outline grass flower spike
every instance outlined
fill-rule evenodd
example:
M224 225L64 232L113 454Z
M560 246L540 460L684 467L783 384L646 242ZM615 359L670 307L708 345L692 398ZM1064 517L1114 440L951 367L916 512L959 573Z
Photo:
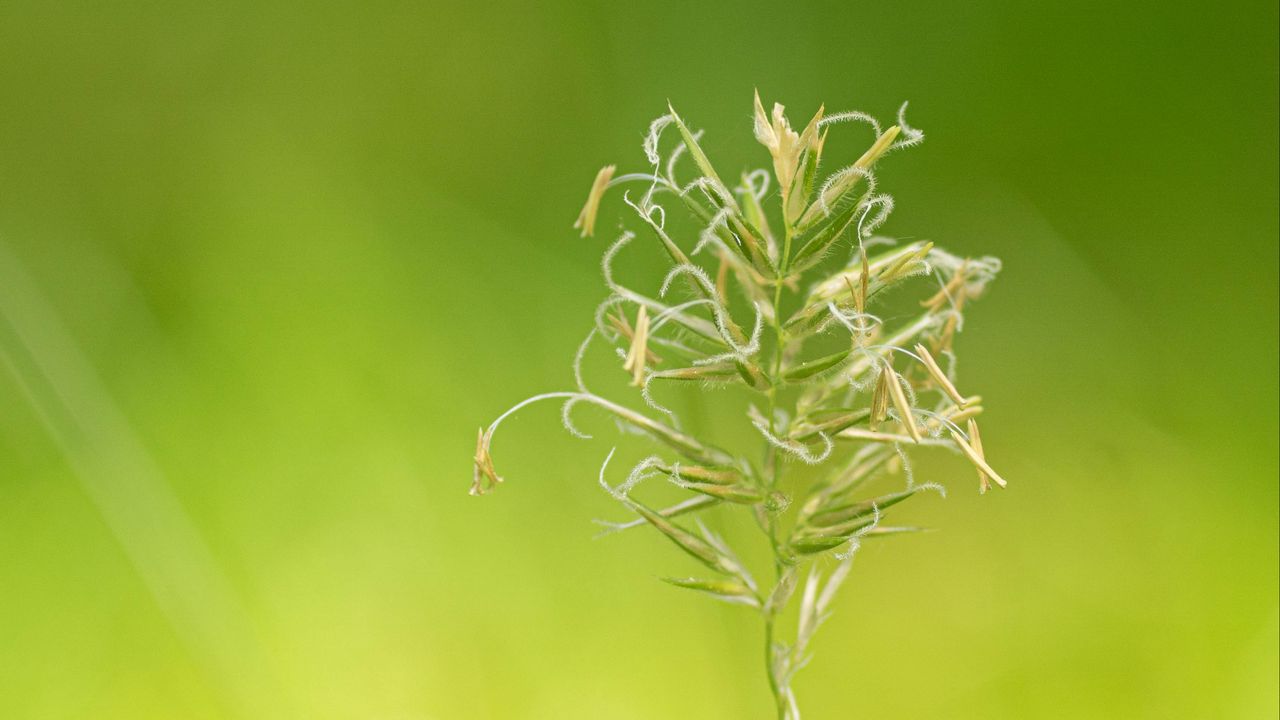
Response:
M643 287L625 284L612 272L617 256L641 245L628 230L604 252L602 267L607 293L572 365L577 389L536 395L515 405L478 434L471 492L480 495L503 482L493 461L493 438L500 424L518 410L546 400L562 403L562 420L572 435L590 440L572 421L573 410L589 405L612 417L630 444L647 445L646 456L620 480L609 481L610 450L599 472L599 483L619 505L626 519L602 523L606 534L647 526L684 553L701 575L676 574L663 582L749 609L762 622L764 670L778 719L801 718L792 679L811 661L816 633L829 616L861 542L916 532L917 526L890 524L909 500L943 488L935 483L916 483L912 456L950 449L977 469L980 491L1008 484L989 464L977 424L982 399L958 391L956 345L964 327L964 313L1001 270L996 257L957 257L927 242L900 243L875 233L894 210L893 198L881 190L875 168L895 150L919 144L925 135L905 122L905 104L888 128L865 112L817 113L797 132L778 103L767 113L758 93L754 100L753 136L767 150L772 170L745 171L731 187L700 145L701 134L671 108L652 123L644 142L641 170L616 176L614 164L599 170L574 227L592 237L608 189L622 184L621 200L634 214L633 227L670 266ZM695 388L693 401L741 409L739 432L712 439L690 431L680 413L662 404L674 387ZM630 381L614 400L588 390L582 368L593 350L607 347ZM708 524L732 522L735 513L755 529L770 561L754 571ZM832 125L861 122L871 133L850 164L826 172L822 163Z

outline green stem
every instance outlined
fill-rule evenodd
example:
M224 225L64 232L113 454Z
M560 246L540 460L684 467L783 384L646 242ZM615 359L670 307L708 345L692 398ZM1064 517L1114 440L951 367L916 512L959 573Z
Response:
M786 228L783 253L779 260L779 269L775 279L775 288L773 302L773 321L776 339L774 370L775 383L779 377L784 343L784 331L781 319L781 304L783 285L789 271L791 246L793 235L791 228Z
M780 685L774 673L773 650L773 642L775 618L774 613L766 611L765 620L765 659L770 687L774 698L778 720L785 720L786 712L786 701Z
M781 377L781 366L786 342L785 333L781 320L782 290L789 264L793 234L789 226L785 233L783 252L779 259L773 302L773 325L776 340L774 350L772 382L768 390L770 432L776 435L777 383ZM773 607L772 595L762 610L764 623L765 661L768 680L774 699L778 720L785 720L787 715L787 702L783 687L776 674L776 665L774 661L774 637L777 614L783 608ZM783 580L784 564L781 549L778 544L776 521L770 517L762 525L762 530L767 534L774 557L775 573L775 587ZM765 447L766 469L772 469L769 480L769 491L777 490L782 479L782 466L775 447L766 442Z

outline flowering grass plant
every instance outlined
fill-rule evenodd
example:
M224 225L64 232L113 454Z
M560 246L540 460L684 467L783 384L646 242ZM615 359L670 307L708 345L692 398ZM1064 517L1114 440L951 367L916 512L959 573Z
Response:
M981 492L1007 483L988 463L977 421L983 410L980 397L960 392L955 347L968 308L1000 270L998 259L956 257L926 242L899 243L876 233L894 210L894 200L878 186L875 168L887 155L923 142L924 134L906 123L903 108L888 128L865 112L816 113L797 133L779 104L767 113L757 94L754 105L754 138L767 150L772 165L726 182L700 144L701 136L672 109L652 122L642 147L648 165L640 172L618 174L613 164L599 170L575 225L584 237L594 235L602 201L616 187L635 217L637 230L669 259L669 271L645 291L615 278L614 262L637 238L627 230L604 253L602 267L608 296L595 311L594 322L573 363L576 390L533 395L478 432L472 494L482 494L502 482L492 456L494 433L503 421L530 403L561 401L564 427L577 437L590 437L572 422L576 406L593 406L612 416L623 430L647 437L656 449L617 480L610 480L611 450L599 472L599 483L631 516L625 522L607 523L607 533L648 525L703 568L699 576L665 578L670 584L753 609L762 618L766 675L778 719L800 719L792 678L810 661L813 637L828 616L861 541L920 530L888 523L900 503L928 491L944 494L941 485L914 482L910 457L922 448L952 449L974 466ZM744 431L757 437L754 449L726 449L658 399L661 387L679 383L702 390L700 402L737 407ZM772 567L753 570L701 517L716 506L748 514L768 548ZM588 390L582 363L594 344L611 348L635 395L625 403ZM824 152L829 132L840 124L864 125L872 137L864 152L850 163L824 173ZM660 482L680 499L660 504L644 498L645 481ZM881 476L899 477L899 488L868 494L869 482Z

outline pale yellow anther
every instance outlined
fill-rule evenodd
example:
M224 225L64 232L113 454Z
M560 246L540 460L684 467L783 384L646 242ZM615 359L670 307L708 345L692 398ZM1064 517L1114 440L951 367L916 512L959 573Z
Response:
M980 481L985 489L988 478L1002 488L1007 486L1006 481L995 472L986 461L981 449L981 443L976 424L971 418L968 422L969 432L974 445L967 442L962 434L953 429L951 433L954 440L959 448L974 465L979 472Z
M889 376L887 382L889 393L902 422L913 442L918 443L923 439L915 422L914 414L901 383L900 377L892 367L886 361L884 373Z
M633 379L632 384L637 387L644 384L644 371L648 355L647 341L648 341L650 323L646 307L642 305L638 314L631 345L623 366L624 370L631 373Z
M954 336L958 323L958 313L953 312L948 316L941 333L932 343L935 352L940 352L951 349L954 340Z
M885 418L887 411L889 390L888 385L890 381L888 377L888 372L881 372L874 387L868 421L868 427L874 431Z
M928 351L923 344L916 344L915 349L926 369L931 377L958 406L963 407L966 403L966 398L962 396Z
M616 169L613 164L602 168L598 173L593 183L587 200L574 223L573 228L581 230L581 237L588 237L594 234L595 225L601 200Z
M926 307L935 312L941 309L948 299L955 295L966 280L966 272L969 260L965 259L948 282L927 300L921 302L921 306Z
M611 325L622 335L626 337L629 343L634 341L636 331L632 327L620 310L617 314L609 314L606 316ZM652 348L648 348L646 352L646 360L649 365L656 365L662 362L661 358L657 354L653 352Z
M984 410L983 406L979 405L968 405L961 409L959 408L954 409L954 412L948 413L948 419L954 423L958 423L980 415Z
M976 453L980 457L985 461L985 453L982 444L980 434L978 427L973 419L968 419L967 426L971 446ZM979 468L978 472L980 485L980 494L984 494L989 489L990 485L989 476Z

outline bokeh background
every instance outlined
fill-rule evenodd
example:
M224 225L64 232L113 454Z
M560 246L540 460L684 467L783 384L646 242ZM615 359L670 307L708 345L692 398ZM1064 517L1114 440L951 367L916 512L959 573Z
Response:
M227 3L6 1L0 5L0 417L0 718L279 718L429 720L508 718L768 718L756 618L653 581L692 568L660 538L644 532L594 542L591 518L618 516L593 479L611 438L582 443L561 432L555 407L531 408L505 428L495 451L508 483L483 500L467 496L475 429L522 396L571 384L568 362L603 291L596 268L621 206L606 201L601 239L581 240L569 227L598 166L643 167L640 137L668 99L707 134L707 148L730 171L766 164L749 131L751 88L807 117L819 102L890 117L903 99L928 142L884 165L881 182L899 201L887 233L1005 259L1005 273L971 315L960 342L964 384L986 397L985 441L1011 489L979 498L970 468L947 458L917 471L952 488L949 499L920 499L898 516L942 531L867 546L798 686L808 718L1276 718L1278 710L1277 329L1277 7L1274 2L872 3L499 2ZM844 129L830 143L852 154L866 137ZM638 253L634 273L659 272Z

